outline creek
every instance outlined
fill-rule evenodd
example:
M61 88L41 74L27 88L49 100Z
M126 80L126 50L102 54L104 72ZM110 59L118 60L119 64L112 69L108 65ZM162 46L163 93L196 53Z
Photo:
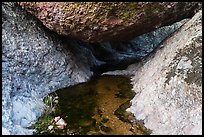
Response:
M39 134L70 135L137 135L150 134L150 131L143 126L143 121L136 121L135 117L131 113L126 111L127 108L131 106L130 101L136 94L131 90L132 88L129 77L121 76L117 76L105 75L96 77L87 82L59 90L48 95L48 97L53 99L57 97L57 101L53 101L52 106L47 108L48 110L41 116L33 127L37 129L35 134ZM66 128L60 129L56 128L53 118L59 116L68 124L64 127ZM54 128L50 130L48 128L49 125L53 125ZM48 98L44 98L45 103L49 102ZM56 104L53 102L57 102Z

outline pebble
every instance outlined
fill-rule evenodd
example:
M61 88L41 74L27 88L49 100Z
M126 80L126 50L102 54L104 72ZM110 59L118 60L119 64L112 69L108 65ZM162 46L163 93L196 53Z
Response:
M47 127L49 128L47 129L52 130L54 126L51 125Z
M65 129L64 128L67 124L61 117L60 120L56 122L57 128L61 129Z
M54 121L57 122L60 120L60 116L58 116L54 118Z

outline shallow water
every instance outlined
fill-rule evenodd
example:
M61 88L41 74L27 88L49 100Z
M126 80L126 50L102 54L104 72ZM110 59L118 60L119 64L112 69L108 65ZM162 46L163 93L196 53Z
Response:
M51 95L59 97L57 106L54 112L47 114L42 116L37 123L38 127L36 134L58 134L62 135L66 134L83 135L130 135L149 134L149 130L144 127L142 121L135 122L134 116L130 113L125 111L130 105L130 100L134 97L135 93L131 90L132 88L129 77L119 76L112 76L108 75L106 76L102 76L93 79L88 82L77 85L59 90L51 94ZM62 117L67 124L67 126L63 129L58 129L54 128L51 130L47 130L46 126L48 127L50 123L45 120L48 119L51 123L56 115ZM40 129L40 125L44 127Z

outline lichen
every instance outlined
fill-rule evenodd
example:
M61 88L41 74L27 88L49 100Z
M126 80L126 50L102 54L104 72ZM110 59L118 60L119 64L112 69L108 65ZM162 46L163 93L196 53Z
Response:
M173 62L168 66L172 68L171 69L167 74L167 80L164 82L167 83L170 81L171 77L175 77L174 76L179 74L186 75L184 79L188 84L190 84L194 83L198 85L199 86L201 86L202 82L202 47L200 46L197 47L196 44L202 43L201 42L202 39L201 36L197 37L196 38L192 43L184 48L179 50L177 53L177 54L173 60L175 62ZM188 60L192 62L191 67L187 68L177 68L180 61L181 61L182 57L187 57L186 63Z

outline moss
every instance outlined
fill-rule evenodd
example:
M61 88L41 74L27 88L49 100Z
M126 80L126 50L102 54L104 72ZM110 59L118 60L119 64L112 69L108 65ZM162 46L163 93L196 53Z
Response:
M48 130L48 126L53 125L54 125L53 118L53 117L45 113L43 113L36 123L29 128L33 128L37 130L38 131L33 134L49 134L50 131Z
M126 109L130 107L130 105L131 105L129 101L127 101L127 102L123 104L120 106L119 107L114 113L121 121L127 122L131 122L125 114L126 113Z
M117 28L118 24L122 26L130 25L128 24L130 23L134 23L141 14L149 14L150 16L149 18L146 18L151 22L151 15L155 15L159 12L164 10L163 5L160 5L156 3L150 4L147 2L144 3L134 2L86 2L65 2L62 8L65 15L65 25L71 29L72 30L76 32L90 31L90 34L93 30L94 26L97 26L97 30L102 30L104 31L112 29ZM115 19L116 22L120 22L120 23L106 24L108 25L102 24L105 22L110 20L108 19ZM79 15L78 11L79 12L83 12L82 16L80 19L74 17L70 19L66 19L70 16ZM89 25L88 29L84 27L88 24ZM81 24L80 21L75 21L78 20L83 20ZM75 24L71 23L73 22L77 22Z
M21 4L25 5L25 6L30 8L36 4L36 2L21 2Z
M124 23L126 23L130 20L129 19L136 15L139 11L137 8L138 6L137 2L130 2L130 3L125 5L128 6L126 8L122 8L122 6L117 12L117 17L124 21Z
M72 12L77 12L78 7L82 5L83 3L83 8L87 8L89 9L84 9L84 11L86 14L86 16L84 17L92 17L88 20L92 20L91 18L95 17L94 18L93 22L93 26L98 26L101 22L110 17L115 17L122 20L127 21L138 13L138 8L137 10L138 2L124 2L126 3L121 2L117 3L113 2L96 2L98 3L90 2L65 2L62 8L65 14L68 14ZM90 14L86 10L92 11L91 10L96 7L98 7L98 8L95 13ZM67 21L65 22L69 23L69 21ZM94 16L92 15L94 14L96 15ZM111 27L110 25L109 27Z
M151 130L146 128L145 126L144 128L144 122L142 121L138 121L135 126L139 131L141 131L143 135L149 135L153 132Z
M57 97L55 93L52 94L47 96L43 99L44 104L45 102L45 107L43 112L41 116L38 118L37 122L29 127L29 128L34 129L32 128L36 129L36 132L33 134L50 134L55 132L53 130L49 131L47 127L51 125L54 126L54 117L56 116L56 112L55 111L58 106L58 95Z

